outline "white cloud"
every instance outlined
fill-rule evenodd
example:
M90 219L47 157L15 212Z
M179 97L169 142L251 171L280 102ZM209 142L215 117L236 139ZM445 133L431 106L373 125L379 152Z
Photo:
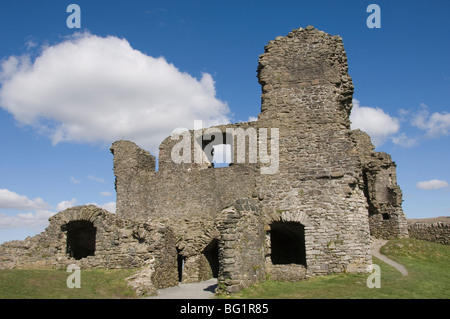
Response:
M82 183L80 182L82 181L78 180L72 176L71 177L70 179L72 183L77 184Z
M12 56L7 59L3 60L1 64L0 81L2 83L9 81L16 74L20 72L27 72L31 67L31 62L29 56L25 55L24 56L18 57Z
M33 39L29 39L25 44L26 49L29 50L30 50L38 46L38 43Z
M2 86L0 93L0 106L12 114L19 123L32 126L41 133L49 136L54 144L66 141L73 141L83 143L109 143L121 139L129 139L154 152L165 137L170 136L173 129L180 127L193 128L194 119L202 120L207 126L229 122L227 104L216 97L215 85L212 76L204 72L199 80L181 71L161 57L154 58L132 48L126 40L111 36L104 38L86 33L74 35L61 43L43 48L41 54L34 61L27 55L6 58L1 64L0 79Z
M51 211L50 212L51 206L42 199L40 198L30 199L24 195L20 195L7 189L0 189L0 209L16 210L21 211L29 211L25 213L16 213L16 215L12 215L0 212L0 229L21 228L41 229L47 225L48 225L48 218L56 213Z
M31 210L25 213L17 213L14 215L0 212L0 229L31 229L35 231L43 231L48 225L48 219L52 216L59 212L76 205L78 201L74 198L69 201L62 201L58 203L56 207L56 211L49 210L43 209L36 209L32 211ZM109 202L99 205L93 202L92 204L107 210L112 213L116 212L116 202ZM10 207L0 207L1 208L12 208ZM16 209L21 206L16 205Z
M103 191L99 193L103 196L112 196L113 194L111 192L107 191Z
M100 205L100 207L112 213L116 213L116 203L114 202L110 202Z
M112 213L116 213L116 202L110 202L102 204L98 204L94 202L90 202L92 203L88 203L87 205L94 205L98 207L102 208Z
M442 180L434 179L433 180L418 182L416 185L417 188L425 190L430 190L444 188L448 187L449 185L446 181Z
M57 204L56 208L58 212L62 211L68 208L74 207L78 201L74 198L73 198L69 201L62 201Z
M20 195L7 189L0 189L0 208L5 209L28 210L44 210L50 208L50 206L48 203L44 202L42 198L36 198L32 200L28 198L28 197L24 195Z
M46 210L37 210L34 212L20 213L15 216L11 216L4 213L0 213L0 229L6 229L27 228L43 230L48 224L48 219L56 213Z
M0 211L0 229L31 229L35 231L41 231L48 226L48 219L55 214L68 208L73 207L78 203L77 199L73 198L69 201L61 201L56 206L56 210L40 198L32 200L27 197L5 189L0 189L0 209L4 209L20 211L28 211L26 212L15 212L15 215L11 212L6 213ZM116 202L109 202L101 205L93 204L114 213L116 210Z
M102 178L96 177L92 175L87 176L88 179L101 183L105 183L105 180Z
M397 111L398 113L401 121L406 121L410 113L410 110L404 109L405 108L401 108Z
M34 208L30 205L30 211L23 213L18 213L15 215L9 215L4 213L0 213L0 229L20 229L18 228L32 229L42 231L48 224L48 219L52 216L58 212L50 210L44 209L39 208L40 205L35 205ZM62 201L56 205L56 211L61 211L74 206L77 201L75 198L70 201ZM21 206L17 205L14 207L9 207L10 209L14 209L19 210ZM0 207L3 208L9 208L7 207Z
M434 113L430 116L427 105L421 103L421 109L413 118L411 123L418 128L425 131L428 137L433 137L446 136L450 135L450 113L446 112L441 113L437 112Z
M377 147L383 144L387 140L389 136L398 132L400 128L399 120L398 119L387 114L380 108L361 106L359 101L353 98L353 108L350 116L351 126L352 129L359 129L367 133L371 138L373 144Z
M417 145L417 141L415 138L411 138L406 135L405 133L401 133L400 135L391 138L391 139L393 143L407 148Z

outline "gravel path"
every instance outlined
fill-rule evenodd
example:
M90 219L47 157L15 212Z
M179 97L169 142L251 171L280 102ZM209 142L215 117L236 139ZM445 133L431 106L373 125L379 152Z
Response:
M180 284L177 286L158 290L158 295L156 296L147 297L146 299L211 299L214 295L214 291L217 286L217 281L216 277L199 283Z
M405 276L407 276L408 272L406 268L402 265L390 259L384 255L383 256L380 252L380 248L385 245L388 241L388 240L375 239L371 244L371 251L372 255L376 257L395 268L399 271Z

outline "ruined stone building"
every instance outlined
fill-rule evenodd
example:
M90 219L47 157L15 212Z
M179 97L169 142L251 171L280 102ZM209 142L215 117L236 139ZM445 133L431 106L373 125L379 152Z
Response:
M402 193L396 181L396 166L387 153L375 152L368 135L361 131L350 129L349 115L352 107L353 85L349 74L346 54L340 36L332 36L308 25L269 42L259 59L258 78L262 87L261 110L257 121L218 126L212 128L187 131L167 138L160 144L157 171L155 157L132 142L119 140L112 145L117 196L117 211L115 215L93 206L82 206L69 209L51 217L49 229L25 242L11 242L2 246L3 251L21 251L14 260L3 258L3 264L18 265L30 262L60 266L76 260L85 267L147 267L148 281L157 288L175 285L179 282L195 282L217 276L220 291L230 293L267 278L279 280L298 280L312 276L346 272L367 272L371 264L370 235L382 238L408 237L406 218L402 210ZM234 161L229 166L215 168L212 162L212 145L230 144ZM28 253L39 248L48 257L37 260ZM246 162L237 160L243 153ZM183 160L174 162L174 156Z

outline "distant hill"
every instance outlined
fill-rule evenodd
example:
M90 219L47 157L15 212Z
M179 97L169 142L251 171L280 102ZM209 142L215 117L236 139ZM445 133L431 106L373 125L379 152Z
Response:
M429 218L417 219L407 219L407 221L409 224L416 223L429 223L442 222L446 222L450 223L450 216L442 216L438 217Z

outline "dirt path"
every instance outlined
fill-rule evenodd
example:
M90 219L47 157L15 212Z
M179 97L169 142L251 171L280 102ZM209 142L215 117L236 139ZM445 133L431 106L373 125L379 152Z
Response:
M380 252L380 248L385 245L388 241L389 240L375 239L371 244L371 251L372 255L395 268L405 276L407 276L408 272L406 268L402 265L390 259L384 255L383 256Z
M198 283L180 284L177 286L158 290L158 296L147 297L146 299L211 299L214 295L214 291L217 286L217 278L213 278L206 281L200 282Z

